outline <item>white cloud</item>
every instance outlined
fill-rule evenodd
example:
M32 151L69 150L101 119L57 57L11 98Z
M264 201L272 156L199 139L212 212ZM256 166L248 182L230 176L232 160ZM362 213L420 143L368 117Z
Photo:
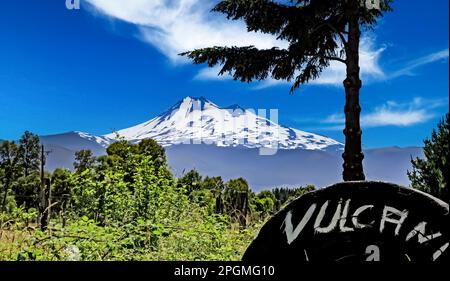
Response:
M399 110L393 109L389 107L382 107L375 112L362 117L361 122L364 127L369 127L392 126L409 126L425 122L432 118L434 116L425 109L415 109Z
M214 67L201 69L198 73L194 78L194 79L201 80L229 80L233 78L229 75L224 75L218 76L219 71L220 73L221 67L217 66Z
M394 101L389 101L378 107L373 111L366 114L362 114L361 119L361 126L366 128L375 127L392 126L403 127L410 126L426 122L427 121L434 117L433 109L446 105L448 101L443 99L437 100L429 100L418 97L407 103L398 103ZM322 123L327 124L333 124L332 126L328 126L321 128L328 130L341 130L345 121L343 114L334 114L327 117Z
M449 49L446 49L439 51L414 60L410 62L404 67L403 68L393 72L389 76L390 79L396 78L402 76L414 75L413 70L421 66L439 61L448 60L449 56Z
M140 31L142 39L152 45L173 62L177 63L188 62L185 58L179 57L179 53L199 48L214 46L244 46L253 45L259 48L271 48L275 46L282 48L288 47L286 42L281 41L270 35L252 32L247 32L244 23L228 20L223 16L210 13L214 1L196 0L86 0L98 10L111 17L137 25Z
M324 120L321 122L325 123L329 123L334 124L339 123L343 123L345 122L345 118L343 114L333 114L329 116Z

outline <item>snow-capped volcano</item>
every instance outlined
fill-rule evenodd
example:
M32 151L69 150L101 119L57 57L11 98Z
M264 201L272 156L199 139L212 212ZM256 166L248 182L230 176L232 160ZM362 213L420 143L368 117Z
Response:
M100 137L97 142L103 146L119 137L134 143L143 139L152 138L165 147L177 144L212 144L222 147L232 147L241 146L251 148L267 147L281 149L295 149L299 148L310 150L338 150L343 148L343 144L329 138L322 136L279 125L274 117L277 118L275 112L265 111L246 110L237 105L226 107L221 107L202 97L198 98L187 97L172 106L169 110L147 122Z
M203 175L220 176L225 180L244 177L255 190L280 186L295 186L314 184L319 187L335 183L341 179L342 156L341 152L343 145L333 139L279 125L274 113L260 114L249 109L245 110L238 105L221 107L203 98L186 97L162 114L144 123L108 135L98 136L82 132L70 132L54 135L40 136L41 143L52 152L48 156L46 167L50 171L61 167L73 169L75 151L90 149L96 157L106 154L106 147L116 140L117 135L134 143L146 138L152 138L165 147L168 163L175 175L180 176L190 169L195 169ZM423 157L422 148L382 148L365 151L364 165L368 179L388 181L408 186L407 170L411 170L411 157ZM278 151L261 149L261 147L277 147ZM213 145L181 145L189 143L204 143Z

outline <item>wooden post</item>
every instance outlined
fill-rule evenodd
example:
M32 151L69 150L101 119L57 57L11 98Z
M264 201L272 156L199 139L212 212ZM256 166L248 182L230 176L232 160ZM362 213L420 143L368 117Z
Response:
M51 183L50 179L46 179L46 185L48 192L47 197L48 195L47 210L47 224L50 224L51 218L51 210L52 202L51 198L52 194L51 189Z
M39 216L40 222L39 220L40 229L44 232L47 228L47 217L45 214L46 207L45 192L45 185L44 170L45 162L44 149L44 145L41 145L41 160L40 174L41 186L40 191Z
M64 229L66 225L66 203L63 201L61 214L62 218L62 228ZM65 200L65 198L62 199Z

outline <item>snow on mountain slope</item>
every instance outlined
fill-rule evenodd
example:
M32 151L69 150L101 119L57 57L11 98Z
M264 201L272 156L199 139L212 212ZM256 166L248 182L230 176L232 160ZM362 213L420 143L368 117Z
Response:
M73 133L75 133L82 138L95 142L104 147L109 145L113 140L102 136L95 136L88 133L76 131Z
M70 132L59 134L54 135L40 136L41 144L48 145L56 145L68 149L72 151L77 151L85 149L89 149L96 155L100 155L104 153L104 149L111 143L115 140L108 139L104 137L100 137L92 135L87 133L75 131L76 132Z
M241 146L251 148L265 147L283 149L332 150L340 150L344 145L330 138L279 125L271 120L272 112L266 114L265 112L259 113L252 110L246 110L236 105L222 108L202 97L198 98L186 97L164 113L147 122L100 137L96 142L104 145L118 136L131 142L137 142L143 139L150 138L154 139L161 145L166 147L177 144L214 144L221 147L232 147Z

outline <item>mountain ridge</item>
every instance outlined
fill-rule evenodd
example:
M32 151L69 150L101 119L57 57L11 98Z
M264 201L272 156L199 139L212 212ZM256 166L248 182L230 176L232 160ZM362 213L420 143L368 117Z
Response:
M159 115L149 120L117 132L120 137L134 143L146 138L152 138L165 148L169 165L176 176L180 176L189 169L197 169L202 175L221 176L225 180L240 177L244 177L255 191L278 186L295 186L311 184L321 187L341 181L343 144L329 138L280 125L243 108L236 104L225 107L221 107L203 97L186 97ZM46 167L49 171L59 167L73 169L74 154L77 150L91 149L95 157L106 154L106 147L117 140L115 133L98 136L78 131L54 135L42 136L41 141L51 152ZM393 146L375 149L364 149L365 157L364 166L367 179L388 181L403 185L409 184L406 171L411 169L410 157L423 157L423 149L415 147L401 148ZM277 147L277 151L269 157L260 153L262 147ZM277 143L276 136L280 137Z

